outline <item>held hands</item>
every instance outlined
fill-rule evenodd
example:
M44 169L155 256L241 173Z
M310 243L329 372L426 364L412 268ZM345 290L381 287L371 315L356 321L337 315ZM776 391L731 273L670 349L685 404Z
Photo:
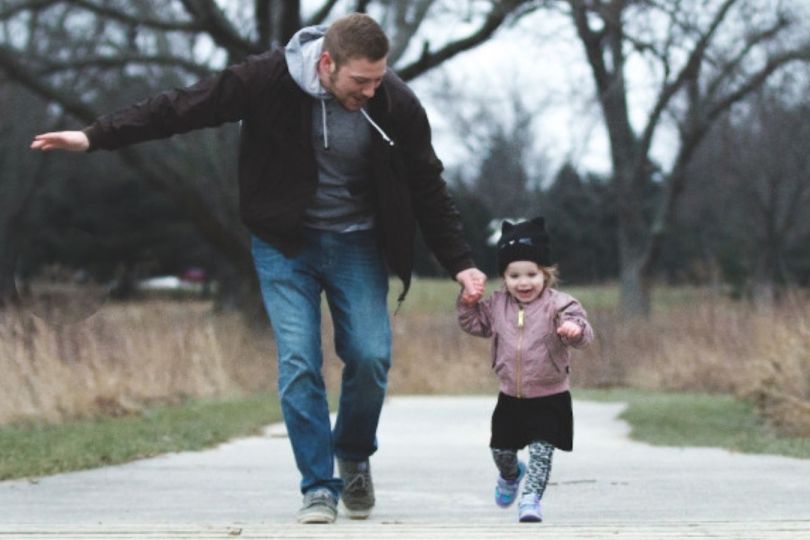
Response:
M463 290L461 296L461 301L468 305L473 305L481 299L484 293L486 281L486 275L476 268L470 268L460 272L455 276L457 281L462 285Z
M36 135L30 147L33 150L40 150L44 151L59 150L76 151L74 152L86 151L89 147L89 141L85 133L81 131L62 131L60 132L52 132Z
M582 333L582 328L577 324L571 321L565 321L558 327L556 331L559 336L564 337L570 340L575 341L581 337Z

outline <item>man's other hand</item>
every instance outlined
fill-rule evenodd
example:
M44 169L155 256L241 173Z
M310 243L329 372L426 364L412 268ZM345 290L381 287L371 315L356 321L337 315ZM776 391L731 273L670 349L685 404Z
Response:
M47 151L54 150L63 150L79 152L86 151L89 147L89 140L84 132L80 131L62 131L58 132L52 132L36 135L30 147L31 149Z

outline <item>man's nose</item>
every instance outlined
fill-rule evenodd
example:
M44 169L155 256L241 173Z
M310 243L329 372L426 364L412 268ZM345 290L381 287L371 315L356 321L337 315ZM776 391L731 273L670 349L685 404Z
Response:
M375 93L375 85L372 83L370 83L366 85L365 84L362 90L363 95L369 99L373 97Z

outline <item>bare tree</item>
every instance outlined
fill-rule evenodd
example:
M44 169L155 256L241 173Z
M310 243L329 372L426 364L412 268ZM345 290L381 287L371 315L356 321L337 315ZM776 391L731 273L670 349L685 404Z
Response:
M771 304L778 298L780 284L794 282L797 276L791 276L787 266L788 252L800 248L810 232L810 226L803 217L810 202L810 154L806 151L810 143L810 129L805 120L810 112L810 103L806 99L797 104L787 103L783 96L776 95L776 88L770 88L768 92L759 92L745 109L727 120L723 130L717 134L725 158L719 163L708 164L709 170L716 175L715 181L721 183L726 196L734 201L733 207L737 210L734 229L739 244L744 246L750 278L749 292L758 304Z
M35 193L46 182L50 157L36 160L28 153L22 150L28 145L29 135L22 127L32 120L32 111L39 109L32 95L14 91L13 85L0 77L0 115L5 119L0 128L0 306L8 302L18 302L15 280L16 261L25 238L22 230L24 218L33 200ZM44 113L33 117L43 122L45 118Z
M629 315L647 313L650 308L651 277L665 236L673 221L678 201L688 181L687 166L710 127L727 111L764 84L771 77L796 62L810 60L810 41L799 10L801 3L757 0L564 0L564 5L575 27L590 67L608 136L618 203L621 298L622 309ZM637 58L647 63L656 78L652 103L641 126L635 127L631 120L631 93L628 87L626 70L629 63ZM651 157L652 143L668 119L677 127L678 141L672 166L667 170L656 170ZM664 183L663 194L653 212L646 212L640 196L657 173Z
M94 0L10 0L0 5L0 71L30 92L58 106L60 112L86 125L102 113L131 101L168 86L180 86L209 75L218 68L287 41L301 25L322 23L338 15L338 3L345 9L372 12L383 21L395 44L389 61L407 81L490 38L510 17L518 17L539 4L530 0L490 0L453 3L451 8L436 0L411 3L381 0L349 2L326 0L308 16L304 16L300 0L255 0L251 3L233 3L226 10L214 0L135 0L129 3ZM200 232L232 265L241 282L251 282L253 274L247 239L237 217L232 167L224 167L210 156L226 156L232 163L235 155L234 132L223 136L198 134L160 143L160 151L147 145L125 149L119 153L126 165L151 186L169 195L190 217ZM420 27L429 17L432 9L442 9L442 16L469 16L472 12L479 25L468 34L434 44L419 36ZM410 41L421 40L421 53L411 63L398 63Z

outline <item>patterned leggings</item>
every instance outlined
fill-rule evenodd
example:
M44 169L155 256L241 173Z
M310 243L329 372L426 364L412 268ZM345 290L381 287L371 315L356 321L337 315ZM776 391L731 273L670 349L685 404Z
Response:
M541 498L548 482L551 469L554 446L544 441L537 440L529 444L529 459L526 484L522 493L535 493ZM508 480L515 480L518 475L518 465L517 451L510 449L498 449L492 448L492 453L495 463L502 477Z

